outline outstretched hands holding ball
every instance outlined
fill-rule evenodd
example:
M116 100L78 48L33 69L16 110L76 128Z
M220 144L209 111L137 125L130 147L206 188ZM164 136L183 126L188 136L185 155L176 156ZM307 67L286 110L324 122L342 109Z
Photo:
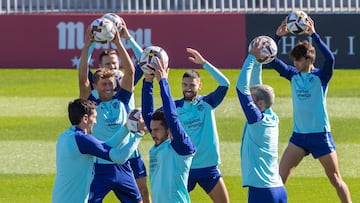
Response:
M311 35L316 32L315 29L315 27L313 19L309 16L307 17L308 19L306 24L306 28L304 34Z
M267 56L262 55L262 49L266 46L266 42L262 42L261 38L257 38L254 42L249 51L249 54L253 55L253 57L254 55L257 61L262 61L264 57L265 58L270 57L270 54Z
M155 58L156 60L157 67L154 72L154 74L158 81L159 81L164 78L168 79L168 74L170 69L164 66L164 64L160 58L156 56Z

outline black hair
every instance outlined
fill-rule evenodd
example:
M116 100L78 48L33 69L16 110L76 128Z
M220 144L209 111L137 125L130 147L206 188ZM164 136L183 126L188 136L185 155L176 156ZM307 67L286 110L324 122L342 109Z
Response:
M93 114L96 109L96 103L92 101L83 99L76 99L68 103L68 116L70 121L72 125L76 125L80 124L81 120L85 114L89 115L89 116Z
M316 52L315 47L310 44L307 40L302 40L304 41L299 41L295 46L290 53L290 57L294 60L298 60L303 57L306 59L311 59L311 62L314 63L316 56Z
M168 128L168 126L165 118L165 114L163 110L162 109L158 109L160 110L155 111L152 116L151 119L152 120L157 121L161 121L161 125L164 126L165 130L169 129Z

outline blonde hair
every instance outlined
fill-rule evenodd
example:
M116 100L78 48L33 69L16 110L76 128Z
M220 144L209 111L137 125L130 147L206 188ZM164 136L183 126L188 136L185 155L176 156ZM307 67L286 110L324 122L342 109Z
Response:
M271 86L267 85L255 85L250 88L251 94L258 100L264 100L266 109L267 108L270 108L274 102L275 100L275 95L274 90Z

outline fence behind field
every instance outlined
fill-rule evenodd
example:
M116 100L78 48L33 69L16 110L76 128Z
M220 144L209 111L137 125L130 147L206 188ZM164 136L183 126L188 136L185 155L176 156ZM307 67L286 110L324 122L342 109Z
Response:
M255 13L277 14L282 13L287 13L292 10L297 9L303 10L308 13L321 13L328 14L347 13L351 14L360 12L359 0L284 0L197 0L80 0L0 0L0 14L17 14L62 13L103 13L107 12L126 13L157 13L180 12L196 12L200 13L205 12L221 13L230 12Z

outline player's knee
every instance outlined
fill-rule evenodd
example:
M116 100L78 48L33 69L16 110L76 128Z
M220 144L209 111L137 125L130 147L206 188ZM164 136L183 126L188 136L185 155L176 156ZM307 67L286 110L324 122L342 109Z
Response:
M328 177L331 183L334 187L338 188L342 187L343 183L342 179L339 173L335 172L336 173L329 174Z

